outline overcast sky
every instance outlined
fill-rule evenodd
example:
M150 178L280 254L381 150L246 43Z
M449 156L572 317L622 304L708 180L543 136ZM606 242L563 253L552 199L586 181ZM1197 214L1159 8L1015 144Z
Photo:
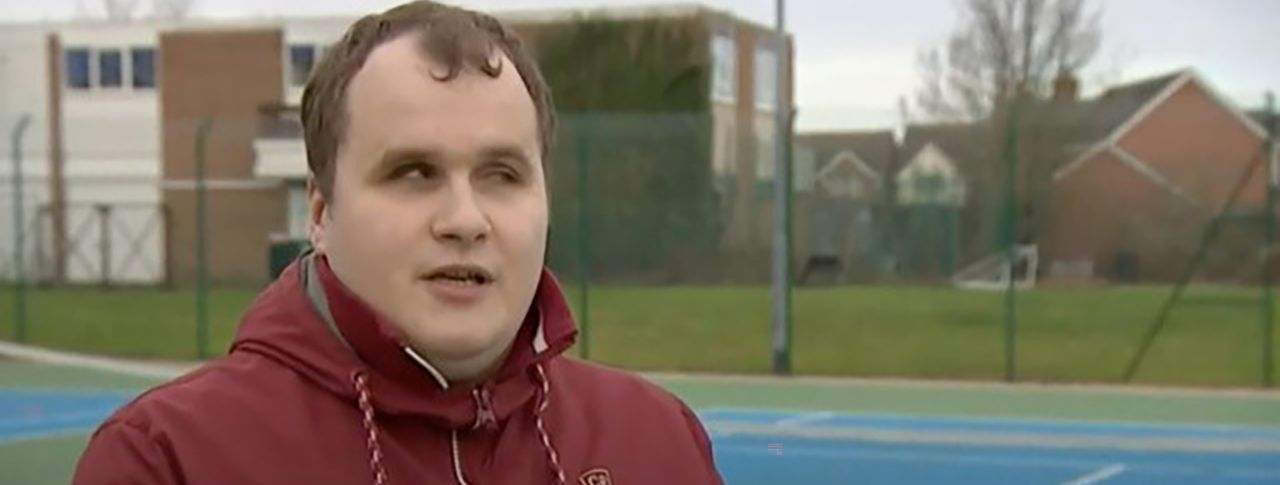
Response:
M800 111L799 130L886 127L898 121L897 98L912 95L918 85L917 52L943 42L954 20L957 0L788 0L787 27L797 37L797 101ZM1084 80L1086 92L1099 89L1098 80L1127 81L1193 66L1224 95L1249 108L1261 107L1264 91L1280 89L1280 0L1093 0L1104 9L1104 48ZM195 15L220 17L303 14L357 14L386 8L399 0L195 0ZM0 20L6 22L70 18L79 11L101 15L103 0L0 0ZM677 3L660 0L457 0L453 3L489 10L522 8ZM774 25L774 0L699 0L703 3L764 24ZM140 0L139 14L149 12L152 0Z

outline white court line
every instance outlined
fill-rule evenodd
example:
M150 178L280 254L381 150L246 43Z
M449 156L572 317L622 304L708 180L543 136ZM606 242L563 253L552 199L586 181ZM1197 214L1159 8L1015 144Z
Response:
M114 411L110 410L104 410L100 411L53 414L47 416L33 417L26 417L12 418L0 420L0 430L32 426L46 426L50 424L59 424L69 422L79 422L85 420L101 421L109 416Z
M798 426L828 419L834 417L835 413L827 411L819 412L807 413L794 416L776 421L773 425L780 426Z
M1011 417L972 415L957 415L918 413L893 413L873 411L846 411L834 415L844 418L877 420L888 419L916 420L923 422L942 422L959 424L1034 425L1072 427L1078 425L1168 432L1179 431L1194 433L1238 433L1269 438L1273 435L1280 438L1280 426L1268 425L1249 425L1162 421L1136 421L1100 420L1077 418L1039 417ZM706 409L701 414L723 416L725 421L732 421L734 416L766 417L780 414L789 416L806 410L758 407L716 407Z
M784 444L782 448L785 455L848 460L897 461L917 464L926 463L970 464L1014 468L1052 468L1093 469L1101 464L1095 460L1040 458L999 457L950 453L903 451L863 451L835 450L807 447L788 447ZM771 453L762 445L757 446L739 445L722 445L717 448L722 452L757 454Z
M1043 457L995 456L949 452L917 451L874 451L818 448L801 446L791 447L783 445L784 455L824 459L903 462L915 465L926 464L961 464L1015 468L1049 468L1087 470L1097 470L1064 485L1081 485L1080 481L1086 478L1096 478L1091 484L1096 484L1124 471L1139 470L1145 474L1205 477L1208 472L1210 477L1221 476L1253 480L1273 480L1280 477L1280 470L1240 468L1208 468L1199 465L1175 463L1133 463L1129 465L1115 464L1108 465L1105 461L1071 457ZM716 448L722 453L760 455L774 453L760 445L724 444ZM1111 474L1104 477L1094 477L1105 471ZM1119 471L1111 472L1113 467L1120 467Z
M1064 483L1061 485L1095 485L1122 473L1127 469L1124 464L1114 464Z

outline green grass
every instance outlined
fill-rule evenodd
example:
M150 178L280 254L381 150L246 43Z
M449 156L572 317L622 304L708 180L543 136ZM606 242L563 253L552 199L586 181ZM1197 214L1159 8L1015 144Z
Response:
M67 484L71 481L78 459L88 440L88 436L83 434L34 439L12 444L0 443L0 470L4 470L4 483L39 485Z
M797 290L794 296L794 371L807 374L998 380L1004 375L1003 294L940 288L850 287ZM770 369L769 297L767 288L705 287L592 287L589 296L590 358L637 370L699 371L765 373ZM1163 287L1044 289L1018 294L1017 367L1019 380L1115 382L1171 289ZM195 301L192 292L128 289L105 291L83 288L30 291L28 341L56 348L149 358L186 359L195 355ZM1261 380L1261 290L1254 289L1199 288L1188 295L1213 302L1178 305L1135 380L1145 383L1209 386L1256 386ZM253 290L217 289L210 294L212 353L225 350L239 317L255 296ZM12 289L0 289L0 322L12 321ZM13 324L0 325L0 338L13 339ZM575 301L580 294L571 288L567 292Z
M106 290L87 287L28 289L26 340L30 343L68 350L144 358L169 359L189 359L196 356L196 302L194 291L126 288ZM252 289L212 289L208 295L211 353L216 354L229 343L241 315L256 296ZM14 291L12 287L0 289L0 315L4 315L0 338L12 341L16 334L14 319Z

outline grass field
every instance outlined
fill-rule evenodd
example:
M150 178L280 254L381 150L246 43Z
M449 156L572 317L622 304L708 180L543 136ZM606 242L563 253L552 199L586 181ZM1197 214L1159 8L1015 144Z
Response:
M794 372L806 374L996 380L1004 375L1003 295L939 288L845 287L825 289L797 289L794 295ZM762 373L770 369L769 301L767 288L715 287L671 287L643 288L593 287L589 294L589 358L638 370ZM1017 369L1021 380L1115 382L1170 290L1164 287L1042 289L1018 294ZM195 355L195 300L192 291L75 288L30 290L28 342L60 349L162 359L188 359ZM1199 287L1188 294L1195 301L1179 304L1136 379L1143 383L1206 386L1257 386L1261 378L1261 290ZM243 309L250 304L256 292L246 289L215 289L210 295L211 348L214 355L226 348ZM13 290L0 288L0 338L13 340ZM571 287L567 291L576 304L580 293Z

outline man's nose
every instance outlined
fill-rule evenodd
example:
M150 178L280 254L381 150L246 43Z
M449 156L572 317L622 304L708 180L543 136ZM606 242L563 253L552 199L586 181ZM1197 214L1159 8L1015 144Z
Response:
M450 183L443 196L443 205L436 213L432 226L432 231L435 237L441 240L465 244L470 244L485 240L492 229L490 222L478 202L475 192L468 181L458 181Z

